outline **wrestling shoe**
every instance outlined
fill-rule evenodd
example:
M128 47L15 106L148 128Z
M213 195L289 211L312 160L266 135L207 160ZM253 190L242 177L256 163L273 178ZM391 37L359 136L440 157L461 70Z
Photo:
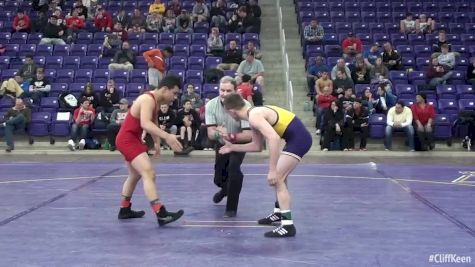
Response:
M121 207L118 215L118 219L125 219L138 218L142 218L145 214L145 212L141 210L139 211L135 211L131 209L131 205L128 207Z
M177 220L184 214L184 211L183 210L179 210L176 212L170 212L166 210L164 206L161 206L160 210L157 214L158 225L159 224L161 226L168 224Z
M273 238L280 237L292 237L296 235L296 229L294 225L292 224L290 225L282 225L278 227L271 231L265 233L264 236L267 237Z
M279 223L281 220L281 213L279 212L274 212L266 217L258 220L258 224L265 225L271 225L274 223Z

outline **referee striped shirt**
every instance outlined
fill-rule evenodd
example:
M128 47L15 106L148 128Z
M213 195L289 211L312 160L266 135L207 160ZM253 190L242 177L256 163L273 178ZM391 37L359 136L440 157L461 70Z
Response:
M222 102L219 95L209 101L206 105L205 110L205 124L208 126L217 126L224 125L229 133L236 133L241 132L250 128L248 121L240 120L242 121L237 121L230 116L226 111ZM251 106L247 101L246 102L247 105Z

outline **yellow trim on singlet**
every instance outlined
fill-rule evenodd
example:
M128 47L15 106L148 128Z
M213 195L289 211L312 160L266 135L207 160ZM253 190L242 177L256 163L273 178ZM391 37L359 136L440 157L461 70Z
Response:
M277 119L276 121L272 126L279 136L282 137L285 131L291 122L295 117L296 115L293 113L289 111L279 107L270 105L265 105L265 107L267 107L275 111L277 115Z

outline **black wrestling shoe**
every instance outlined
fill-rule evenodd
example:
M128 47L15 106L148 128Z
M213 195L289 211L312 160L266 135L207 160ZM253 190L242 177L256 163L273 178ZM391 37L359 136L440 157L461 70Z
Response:
M217 204L217 203L221 202L226 195L226 193L224 189L221 189L221 190L214 194L213 198L213 202Z
M266 217L259 220L258 219L258 224L265 225L271 225L275 223L279 223L281 220L281 213L274 212Z
M168 224L177 220L184 214L184 211L183 210L179 210L176 212L168 212L163 205L160 209L160 211L156 214L157 216L158 224L161 226Z
M141 210L139 211L137 211L131 210L131 204L129 207L125 208L126 207L121 207L118 215L118 219L125 219L138 218L142 218L145 214L145 212Z
M296 235L296 229L294 225L292 224L290 225L282 225L278 227L271 231L265 233L264 236L267 237L271 238L284 237L292 237Z
M237 216L237 212L235 211L226 211L223 216L225 218L232 218Z

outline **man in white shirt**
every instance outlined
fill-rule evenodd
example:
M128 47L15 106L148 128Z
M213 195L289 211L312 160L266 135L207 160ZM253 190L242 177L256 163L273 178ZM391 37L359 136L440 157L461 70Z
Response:
M394 107L390 108L387 114L387 123L385 135L385 150L392 150L392 134L394 130L402 131L402 130L406 133L408 140L410 151L414 151L414 129L412 125L413 119L412 110L408 107L406 107L403 101L398 101Z
M447 44L443 44L441 47L441 54L437 57L439 64L443 66L445 70L451 70L453 69L455 65L455 61L456 53L452 52L449 52L449 45Z

